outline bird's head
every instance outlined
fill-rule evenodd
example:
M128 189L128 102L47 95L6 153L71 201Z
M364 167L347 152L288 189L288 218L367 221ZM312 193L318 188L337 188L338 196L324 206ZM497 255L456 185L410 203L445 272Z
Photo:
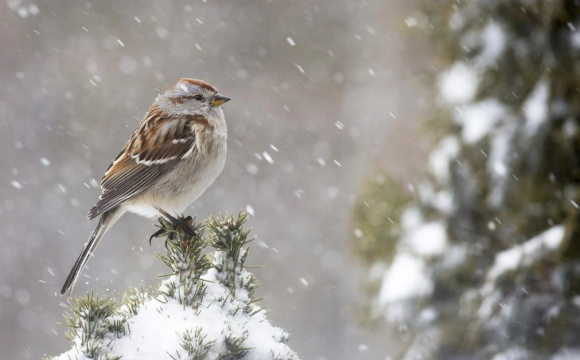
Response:
M217 115L223 117L223 111L219 107L231 99L220 94L216 88L202 80L183 78L175 85L159 96L156 102L168 113L174 115L199 115L208 118L212 118Z

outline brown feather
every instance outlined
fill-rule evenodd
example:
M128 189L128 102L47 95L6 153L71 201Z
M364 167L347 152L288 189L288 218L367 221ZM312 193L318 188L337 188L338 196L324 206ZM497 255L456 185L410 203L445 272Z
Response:
M183 97L181 96L177 97L169 97L169 101L170 101L175 105L179 105L183 104Z
M196 145L196 137L205 135L199 130L206 127L212 128L208 121L200 116L166 116L157 105L153 105L126 144L123 150L107 170L101 182L102 193L98 201L88 214L89 219L96 217L138 194L148 186L166 173L178 163L184 155L188 153L192 147Z
M214 87L211 85L201 80L195 79L186 78L182 78L181 80L180 78L180 82L186 82L214 92L218 94L218 90Z

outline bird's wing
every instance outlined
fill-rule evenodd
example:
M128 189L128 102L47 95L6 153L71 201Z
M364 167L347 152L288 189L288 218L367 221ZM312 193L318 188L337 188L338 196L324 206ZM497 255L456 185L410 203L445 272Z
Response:
M92 219L107 211L116 207L140 193L162 176L168 172L183 158L189 156L196 156L196 139L194 123L200 123L200 118L193 116L187 116L165 117L157 107L153 106L133 134L121 152L109 167L101 182L102 193L98 201L88 213L88 219Z

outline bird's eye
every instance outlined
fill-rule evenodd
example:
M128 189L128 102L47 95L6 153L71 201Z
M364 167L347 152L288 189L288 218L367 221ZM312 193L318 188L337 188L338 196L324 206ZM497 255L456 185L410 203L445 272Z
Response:
M199 95L195 95L193 98L198 101L202 101L203 100L203 96L198 94Z

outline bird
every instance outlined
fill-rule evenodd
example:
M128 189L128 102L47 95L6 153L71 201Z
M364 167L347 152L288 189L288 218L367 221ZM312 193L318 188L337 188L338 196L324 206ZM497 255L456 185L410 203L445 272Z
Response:
M73 266L61 290L61 296L73 290L75 283L103 236L117 221L124 213L129 212L151 218L163 217L186 232L193 232L179 215L203 193L212 184L222 171L225 165L227 149L227 126L221 105L231 100L220 94L216 88L204 81L196 79L182 78L178 83L157 97L121 151L107 169L101 181L101 193L98 200L88 213L87 218L91 220L99 217L97 225Z

